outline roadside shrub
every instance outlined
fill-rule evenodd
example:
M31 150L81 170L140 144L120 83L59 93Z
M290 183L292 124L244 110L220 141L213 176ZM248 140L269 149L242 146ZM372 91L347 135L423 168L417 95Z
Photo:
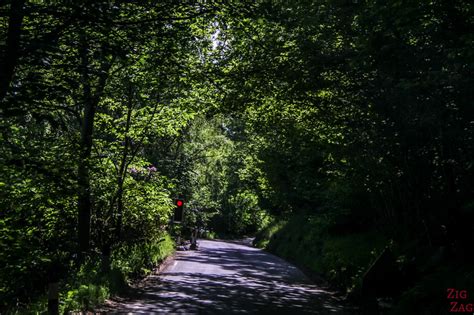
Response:
M260 248L266 248L268 245L270 241L275 235L287 222L282 220L275 220L270 223L264 228L258 232L254 240L254 245Z
M171 238L168 234L164 234L159 237L157 237L151 240L138 243L130 244L125 245L113 251L111 259L111 268L116 269L126 276L126 278L143 276L150 272L152 268L161 262L174 251L174 244Z
M112 295L120 292L124 290L128 287L127 281L131 279L144 276L152 271L154 267L164 260L168 256L172 254L174 250L174 244L171 238L168 234L162 234L149 241L145 241L133 244L126 244L113 250L110 261L110 266L104 266L104 261L101 256L97 255L91 256L82 266L74 278L69 280L60 296L62 312L75 311L85 311L90 310L101 304Z

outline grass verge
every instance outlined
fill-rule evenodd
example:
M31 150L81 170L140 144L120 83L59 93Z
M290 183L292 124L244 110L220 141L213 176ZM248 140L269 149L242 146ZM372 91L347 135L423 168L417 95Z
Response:
M359 277L365 269L383 249L388 243L387 239L372 231L361 233L355 233L343 235L334 235L329 232L331 225L330 218L310 216L294 216L286 220L275 221L257 234L254 244L258 247L267 249L271 252L307 269L310 274L317 275L327 280L335 288L350 291L357 286Z

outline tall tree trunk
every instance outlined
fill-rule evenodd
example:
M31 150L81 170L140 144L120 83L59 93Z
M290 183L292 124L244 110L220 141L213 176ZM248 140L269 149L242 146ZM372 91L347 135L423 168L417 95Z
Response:
M89 70L90 64L88 54L88 41L84 34L81 38L80 57L81 61L84 109L81 132L79 160L78 167L78 184L79 188L78 195L78 235L79 249L81 256L89 250L90 236L90 224L92 204L91 199L91 189L89 172L91 155L93 140L93 133L95 112L106 83L108 72L111 66L110 63L104 62L101 67L97 85L93 92Z
M26 0L12 0L11 3L9 21L6 42L6 47L1 57L0 66L0 101L2 101L6 95L9 87L13 78L14 70L19 58L21 28L23 23L24 13L23 8Z

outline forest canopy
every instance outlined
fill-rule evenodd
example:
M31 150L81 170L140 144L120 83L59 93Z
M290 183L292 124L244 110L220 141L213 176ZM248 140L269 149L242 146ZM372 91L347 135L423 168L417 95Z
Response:
M346 234L373 231L400 245L402 255L409 256L413 248L430 248L428 256L439 247L456 244L451 256L464 263L472 259L474 208L474 112L473 101L474 60L473 3L469 1L401 1L346 0L290 1L65 1L13 0L0 3L0 310L24 307L42 295L51 277L62 279L65 292L73 292L71 274L79 274L97 262L106 273L115 270L131 274L143 267L125 259L149 250L168 236L175 197L185 199L189 224L227 236L253 235L277 221L296 217L319 218L331 233Z

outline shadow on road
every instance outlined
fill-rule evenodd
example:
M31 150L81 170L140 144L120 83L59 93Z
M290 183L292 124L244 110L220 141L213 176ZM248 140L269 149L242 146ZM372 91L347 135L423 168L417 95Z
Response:
M206 246L202 246L198 252L185 252L178 255L173 267L169 268L160 275L149 277L143 287L137 290L132 298L118 302L112 309L137 313L188 313L211 314L245 313L274 314L289 313L344 314L340 300L310 282L297 268L270 254L254 248L230 244L214 246L217 242L209 242Z

